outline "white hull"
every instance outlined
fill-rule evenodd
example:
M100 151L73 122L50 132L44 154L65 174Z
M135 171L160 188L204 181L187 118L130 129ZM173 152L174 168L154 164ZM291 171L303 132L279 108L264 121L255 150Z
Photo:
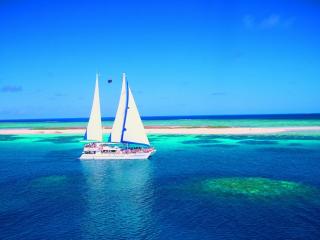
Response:
M153 152L148 152L130 153L104 153L96 152L98 153L91 154L83 153L80 157L79 159L82 160L123 160L142 159L147 159L151 156Z

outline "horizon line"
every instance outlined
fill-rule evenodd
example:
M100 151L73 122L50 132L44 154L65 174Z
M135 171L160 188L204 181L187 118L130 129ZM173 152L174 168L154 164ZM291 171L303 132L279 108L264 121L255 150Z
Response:
M199 115L201 114L191 115L161 115L145 116L141 116L142 121L143 120L151 120L151 118L155 118L182 119L195 119L199 118L203 119L215 117L252 117L257 116L255 117L262 116L289 116L316 115L320 115L320 113L272 113L262 114L256 113L254 114L207 114ZM36 121L55 120L75 119L82 120L89 119L89 117L68 117L64 118L62 117L58 117L56 118L32 118L10 119L0 119L0 122L13 121ZM107 116L109 117L101 117L103 121L103 119L114 120L115 118L116 117L111 117Z

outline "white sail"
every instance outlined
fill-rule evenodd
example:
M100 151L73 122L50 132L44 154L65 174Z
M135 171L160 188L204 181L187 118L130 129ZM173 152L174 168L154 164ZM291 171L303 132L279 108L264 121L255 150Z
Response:
M93 141L97 141L101 142L103 137L102 125L101 120L100 104L99 89L99 82L98 84L99 79L99 75L97 73L96 78L96 80L94 94L92 107L90 117L84 138L86 140Z
M149 141L145 132L145 130L142 122L136 105L131 91L126 80L125 74L123 74L123 78L121 94L118 108L114 124L112 129L111 138L110 137L111 142L128 143L133 143L150 145Z
M128 86L128 107L125 125L125 130L123 136L123 141L126 142L131 142L143 144L150 145L149 141L145 132L145 130L138 111L135 101L130 88Z
M112 129L111 133L110 138L109 140L112 142L118 143L122 142L122 129L123 129L125 113L127 97L126 99L127 84L126 81L125 74L123 74L122 85L121 93L120 97L117 111L114 123Z

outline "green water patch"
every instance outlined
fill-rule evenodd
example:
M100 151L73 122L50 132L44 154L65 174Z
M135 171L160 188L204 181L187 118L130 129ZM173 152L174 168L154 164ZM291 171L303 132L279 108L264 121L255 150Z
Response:
M176 138L185 138L186 135L185 135L177 134L154 134L150 135L147 135L155 138L163 138L161 139L166 138L173 138L171 137ZM188 136L189 136L191 135L187 135Z
M288 146L303 146L303 144L299 143L289 143Z
M39 189L48 189L62 186L66 184L68 179L67 176L63 175L52 175L48 176L45 176L33 179L32 181L31 179L30 185L31 187Z
M150 142L158 142L163 141L164 138L158 137L157 137L153 135L154 136L148 136Z
M180 142L183 140L187 140L192 139L192 135L166 135L158 134L160 135L153 134L152 135L148 135L149 140L151 144L155 143L159 144L157 143L163 144L161 143L170 144L168 143L173 144L173 143L175 144Z
M213 194L219 196L240 196L252 199L272 199L276 198L299 197L313 196L320 193L317 188L309 186L299 183L290 181L276 180L271 179L267 178L255 177L231 177L229 178L221 178L209 179L202 181L196 185L197 191L204 193Z
M248 140L244 140L237 142L241 144L256 145L274 145L278 144L278 142L273 140L254 140L250 139Z
M20 139L22 138L17 135L0 135L0 141L15 141Z
M61 143L79 143L82 139L82 137L76 136L59 136L55 137L49 137L38 139L37 138L36 142L46 142L58 144Z
M216 143L220 143L220 141L212 139L200 139L198 140L185 140L180 142L183 144L205 144Z
M218 144L205 144L199 145L200 147L207 148L233 148L238 146L234 144L224 144L220 143Z
M212 140L221 138L223 136L217 135L194 135L194 138L204 140L208 139L206 140Z

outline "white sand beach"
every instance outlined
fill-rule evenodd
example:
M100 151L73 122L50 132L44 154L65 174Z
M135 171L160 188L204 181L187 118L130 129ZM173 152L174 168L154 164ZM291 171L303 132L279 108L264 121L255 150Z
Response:
M145 128L148 134L174 134L178 135L189 134L214 135L247 135L254 134L252 135L265 134L272 134L289 132L310 131L320 131L320 126L296 127L265 127L261 128L235 127L223 128L201 127L182 127L176 126L172 127L156 126L150 126ZM9 135L32 134L84 134L86 129L80 128L71 128L69 129L0 129L0 135ZM110 133L112 129L108 128L104 128L104 133Z

